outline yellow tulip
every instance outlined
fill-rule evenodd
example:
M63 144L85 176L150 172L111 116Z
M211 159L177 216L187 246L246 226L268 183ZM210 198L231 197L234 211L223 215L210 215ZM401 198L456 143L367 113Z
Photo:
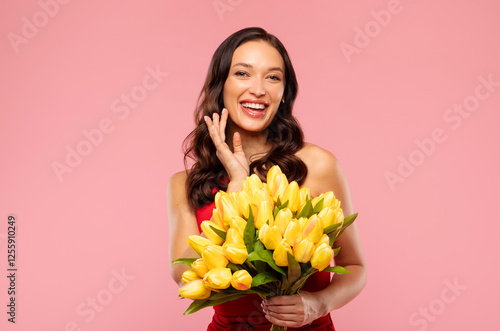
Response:
M300 195L300 205L301 207L305 205L307 201L310 197L310 192L309 188L305 187L304 187L299 190Z
M265 189L263 188L259 190L254 191L253 198L254 202L259 206L263 200L267 202L271 205L272 200L268 194L267 194Z
M274 223L279 229L281 234L284 235L286 229L293 216L292 212L289 208L284 208L279 211L275 218Z
M205 277L204 276L209 270L206 264L203 260L204 259L198 259L194 261L191 266L192 270L201 278Z
M283 174L278 166L274 166L268 171L267 178L267 183L266 188L268 195L272 197L273 200L276 204L278 197L282 196L285 190L288 185L288 180L284 174Z
M308 221L308 218L304 217L302 217L298 219L298 221L301 227L301 229L304 228L305 223Z
M274 221L273 212L269 203L265 201L261 201L259 208L254 218L254 224L257 229L260 229L265 223L269 222L270 225L273 225Z
M227 268L218 267L213 269L206 273L203 279L203 284L208 288L214 290L225 289L229 287L231 282L232 277L231 270Z
M233 243L244 244L244 240L243 238L237 229L233 228L229 228L227 232L226 233L226 238L225 243Z
M288 260L287 253L289 253L293 255L293 252L290 246L286 241L284 238L277 246L274 251L273 254L273 258L277 266L288 266Z
M253 280L250 274L245 270L239 270L235 272L232 274L231 284L235 289L240 290L246 290L250 288L251 288L252 280Z
M230 191L226 193L229 195L229 196L232 202L237 206L237 198L236 200L237 194L239 191L235 192L237 191Z
M314 252L314 244L309 240L304 238L303 240L299 242L299 244L294 247L293 248L293 254L295 258L298 262L305 263L307 263L311 258Z
M302 225L303 237L308 239L314 244L318 242L323 234L323 227L317 215L318 214L314 214Z
M288 185L288 181L286 176L284 174L280 174L275 177L274 182L269 185L269 182L267 187L269 191L269 194L272 198L275 204L278 200L278 197L283 204L282 197Z
M333 192L329 190L329 192L324 193L319 196L312 199L312 203L314 208L318 202L322 199L323 199L323 208L330 207L335 208L333 209L340 207L340 201L336 199Z
M281 198L280 199L281 203L286 203L284 202L288 201L287 209L288 207L292 212L296 212L299 209L300 205L300 190L298 185L296 181L292 181L286 188Z
M245 228L247 223L247 221L241 217L237 216L231 219L229 223L230 227L230 228L235 229L237 230L239 234L243 237Z
M253 175L247 177L243 182L242 184L243 190L253 195L256 190L259 190L263 188L263 184L259 177L255 174L251 174Z
M326 208L325 208L319 212L318 216L321 220L321 221L323 228L326 228L330 226L338 223L342 223L344 219L344 217L342 209L340 208L333 209L332 207L328 207Z
M215 224L216 224L225 231L225 229L226 231L228 226L226 224L225 225L220 215L219 211L215 208L214 208L212 213L213 217L213 220Z
M267 178L266 179L267 183L270 183L276 176L277 175L283 173L278 165L273 165L269 170L267 174Z
M241 216L237 204L233 200L230 195L222 191L216 192L215 200L215 204L218 211L221 219L225 224L229 224L231 218L237 216Z
M213 245L214 243L210 240L206 238L202 237L198 235L192 235L187 238L187 242L190 247L200 256L201 256L203 251L207 245Z
M211 270L215 268L223 268L227 266L228 262L228 261L224 254L223 250L221 246L213 245L208 245L203 252L202 255L203 260L207 266L209 270Z
M274 250L276 247L282 240L283 239L279 230L278 227L274 226L270 226L267 224L265 224L260 228L259 233L259 238L260 240L268 250Z
M311 265L312 267L321 271L328 267L330 264L333 258L334 254L332 248L327 244L326 243L322 243L322 244L318 246L313 255L311 259Z
M198 275L194 270L190 269L183 272L182 277L182 282L185 284L191 281L197 280L201 280L202 278L198 276Z
M246 260L248 256L248 252L246 247L244 244L238 243L230 243L226 242L223 246L223 251L225 255L229 261L235 264L243 264Z
M324 234L323 234L319 241L314 245L316 250L318 246L319 247L322 243L327 243L325 244L329 245L329 239L328 235Z
M284 234L284 237L286 241L289 245L293 247L297 245L302 239L302 228L298 220L292 219L288 224Z
M197 299L205 299L209 297L211 293L210 289L204 286L203 282L200 278L200 280L195 280L188 283L179 288L179 294L184 298L196 300Z
M235 194L235 198L239 209L239 212L247 219L248 219L250 211L251 208L252 210L252 214L255 215L257 208L257 206L254 201L253 196L252 196L248 193L247 192L242 190L243 191L239 191Z
M207 220L202 222L200 228L201 226L202 231L206 236L207 238L217 245L221 245L224 241L213 229L214 228L224 232L224 229L223 229L212 221L207 221Z

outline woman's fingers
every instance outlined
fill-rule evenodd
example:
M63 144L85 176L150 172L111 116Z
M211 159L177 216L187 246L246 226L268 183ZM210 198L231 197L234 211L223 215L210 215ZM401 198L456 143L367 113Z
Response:
M225 141L225 135L222 130L221 125L220 119L218 114L214 113L212 119L205 115L204 119L209 130L209 133L212 140L217 151L217 155L223 164L225 165L225 159L229 157L232 153L229 148ZM225 126L225 120L222 124Z
M234 154L244 154L241 137L239 133L237 132L235 132L233 136L233 144Z
M224 108L221 115L214 113L212 117L206 116L204 118L206 124L211 138L216 150L216 155L225 168L230 180L235 179L244 178L248 176L248 163L243 149L241 136L238 132L234 134L232 143L233 151L226 142L225 130L228 119L228 111Z
M272 322L278 325L285 325L291 327L296 327L300 326L304 324L304 308L300 298L296 295L291 296L281 296L268 299L263 302L262 307L266 315L266 318Z
M217 149L218 148L219 148L221 141L223 144L225 139L221 139L218 128L219 124L218 115L214 114L212 119L208 116L204 116L204 119L206 124L209 131L209 134Z
M228 116L228 112L226 108L223 108L222 111L220 119L220 125L219 132L223 141L225 141L225 130L227 123Z

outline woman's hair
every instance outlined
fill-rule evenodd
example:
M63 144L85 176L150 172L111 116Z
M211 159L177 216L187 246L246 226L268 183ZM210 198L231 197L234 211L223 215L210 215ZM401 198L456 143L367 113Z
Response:
M287 52L282 43L273 35L258 27L252 27L240 30L228 37L217 49L212 58L204 85L199 97L198 104L194 114L196 128L184 139L184 166L188 168L188 159L192 159L194 163L187 177L186 186L188 199L192 208L202 207L214 200L214 187L218 190L227 190L227 174L222 164L216 156L216 149L210 137L204 116L212 117L214 113L220 113L224 107L223 98L223 88L229 73L233 54L237 47L249 41L262 40L274 47L282 56L285 67L285 88L283 97L284 101L280 105L276 114L268 129L267 143L271 146L270 150L260 158L251 162L249 171L255 173L264 180L268 170L273 165L279 165L282 171L290 181L294 180L301 184L307 175L307 168L304 162L294 154L303 146L303 133L297 121L292 115L292 110L298 90L298 85L293 67Z

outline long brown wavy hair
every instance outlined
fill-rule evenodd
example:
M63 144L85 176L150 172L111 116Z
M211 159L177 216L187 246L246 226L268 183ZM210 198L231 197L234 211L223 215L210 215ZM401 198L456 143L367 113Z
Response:
M253 160L249 166L250 173L257 173L264 181L268 170L273 165L279 165L284 174L286 174L290 181L294 180L301 184L307 175L307 168L304 162L294 154L304 145L302 129L292 114L292 109L297 95L298 85L293 67L285 47L275 36L258 27L250 27L236 32L223 41L213 55L204 85L199 97L197 106L194 113L195 129L184 139L184 165L188 170L188 159L192 159L194 163L187 177L186 186L188 199L192 208L202 207L213 201L214 197L213 189L226 190L228 176L222 164L216 156L216 149L210 137L207 126L203 118L208 115L211 119L214 112L219 114L224 107L223 100L223 88L229 72L233 54L237 47L246 42L256 40L265 41L275 48L282 56L285 66L285 87L283 99L273 120L268 128L267 142L271 147L269 151L257 160Z

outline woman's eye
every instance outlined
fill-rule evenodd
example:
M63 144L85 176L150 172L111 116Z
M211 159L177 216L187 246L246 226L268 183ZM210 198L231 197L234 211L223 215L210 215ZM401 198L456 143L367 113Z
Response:
M277 76L273 75L272 74L269 78L272 80L279 81L281 80L281 78Z
M246 73L244 72L239 71L234 74L237 76L246 76Z

